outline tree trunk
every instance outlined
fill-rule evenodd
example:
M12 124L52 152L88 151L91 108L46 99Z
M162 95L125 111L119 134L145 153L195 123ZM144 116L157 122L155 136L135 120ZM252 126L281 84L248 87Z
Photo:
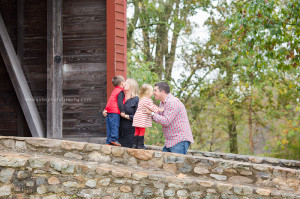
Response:
M230 153L233 153L238 154L237 136L236 126L235 115L233 110L229 110L229 114L228 127L229 136L230 148Z

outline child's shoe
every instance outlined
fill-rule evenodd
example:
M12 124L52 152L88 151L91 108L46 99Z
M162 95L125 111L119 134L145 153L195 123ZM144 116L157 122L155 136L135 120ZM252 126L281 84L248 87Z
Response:
M116 146L121 146L121 144L117 141L111 141L110 144Z
M144 136L138 136L138 144L137 148L140 149L147 149L144 145Z
M134 136L133 139L133 143L132 148L137 148L138 146L138 140L139 136Z

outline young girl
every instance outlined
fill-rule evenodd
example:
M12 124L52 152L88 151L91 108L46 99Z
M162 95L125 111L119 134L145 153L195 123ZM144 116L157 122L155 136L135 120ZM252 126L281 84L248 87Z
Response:
M137 110L133 118L133 125L135 128L135 133L133 143L133 148L143 149L147 149L144 145L144 138L145 128L148 127L152 127L152 120L151 116L146 113L144 109L149 109L153 112L161 112L164 110L161 110L154 104L152 99L150 98L153 94L153 88L151 85L147 84L143 84L141 87L140 92L140 99L139 101Z

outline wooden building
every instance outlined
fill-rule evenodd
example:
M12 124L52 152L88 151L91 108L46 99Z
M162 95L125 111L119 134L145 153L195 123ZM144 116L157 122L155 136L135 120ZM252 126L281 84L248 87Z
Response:
M99 111L104 109L109 95L113 88L111 80L114 75L123 75L126 79L126 0L0 0L0 48L1 52L0 63L0 135L45 137L56 138L81 138L106 136L105 119Z

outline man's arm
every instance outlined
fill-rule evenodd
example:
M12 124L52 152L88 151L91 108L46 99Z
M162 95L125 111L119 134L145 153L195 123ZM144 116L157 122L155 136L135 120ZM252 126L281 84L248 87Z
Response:
M157 114L157 113L153 115L153 120L158 123L164 126L166 126L170 125L175 118L178 114L179 109L177 104L173 102L170 102L170 103L167 108L165 105L163 115Z

